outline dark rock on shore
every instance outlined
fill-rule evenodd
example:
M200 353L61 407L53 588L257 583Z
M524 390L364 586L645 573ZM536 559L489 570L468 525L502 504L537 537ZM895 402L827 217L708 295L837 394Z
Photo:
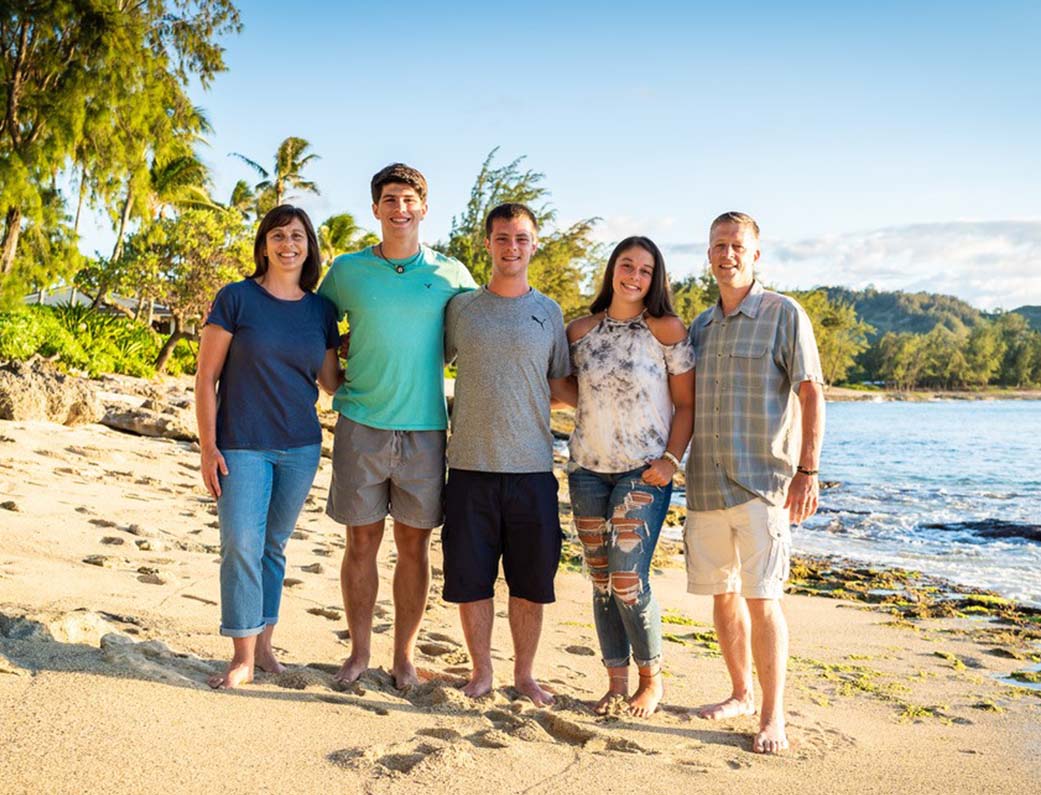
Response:
M924 528L940 530L950 532L970 533L981 538L992 539L999 539L1020 538L1041 544L1041 525L1034 524L1013 522L997 519L946 523L931 523L920 525Z

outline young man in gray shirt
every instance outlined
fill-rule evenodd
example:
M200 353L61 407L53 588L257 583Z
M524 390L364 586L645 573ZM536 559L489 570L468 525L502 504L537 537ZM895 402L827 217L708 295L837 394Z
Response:
M543 605L554 601L553 581L562 549L550 427L550 383L569 375L569 353L560 306L528 285L527 268L537 246L537 223L533 212L522 204L496 206L486 218L486 246L493 260L489 286L453 298L446 311L446 360L457 359L458 375L447 455L449 471L445 495L445 521L442 533L446 601L459 603L461 622L474 669L463 693L475 698L491 691L494 681L491 653L494 587L501 557L509 594L509 620L515 651L514 686L538 706L550 705L554 698L537 683L532 670L542 626Z

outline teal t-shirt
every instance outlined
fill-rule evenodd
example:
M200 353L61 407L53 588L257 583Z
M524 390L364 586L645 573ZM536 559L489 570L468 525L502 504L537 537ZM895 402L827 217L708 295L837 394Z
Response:
M351 334L345 381L333 398L333 407L352 421L376 428L394 430L446 430L447 416L444 392L444 360L443 345L445 305L457 294L477 287L465 265L423 245L414 257L389 261L377 256L372 248L336 257L317 292L335 304L339 318L348 317Z

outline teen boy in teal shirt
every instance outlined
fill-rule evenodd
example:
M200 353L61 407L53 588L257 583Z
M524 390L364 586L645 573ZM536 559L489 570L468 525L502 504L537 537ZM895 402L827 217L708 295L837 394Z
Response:
M347 543L341 568L341 584L352 647L336 678L345 682L355 681L369 666L373 614L378 588L377 556L388 512L393 518L397 560L394 575L395 613L394 659L391 672L399 689L419 683L413 661L414 645L425 608L430 576L428 552L431 529L441 524L446 420L443 374L444 308L452 297L477 286L464 265L419 243L419 225L427 211L427 183L421 172L397 162L379 171L372 180L373 213L381 223L382 243L359 252L340 256L334 262L318 290L350 320L351 338L345 381L334 397L333 406L340 414L335 431L332 476L326 514L346 525Z

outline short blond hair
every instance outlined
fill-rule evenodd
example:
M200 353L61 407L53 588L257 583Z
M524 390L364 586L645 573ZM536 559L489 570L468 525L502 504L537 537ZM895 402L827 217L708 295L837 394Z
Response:
M728 211L718 216L712 223L710 227L710 236L717 226L726 223L733 223L742 226L750 227L753 231L757 240L760 238L760 230L758 224L755 219L746 213L735 211Z

